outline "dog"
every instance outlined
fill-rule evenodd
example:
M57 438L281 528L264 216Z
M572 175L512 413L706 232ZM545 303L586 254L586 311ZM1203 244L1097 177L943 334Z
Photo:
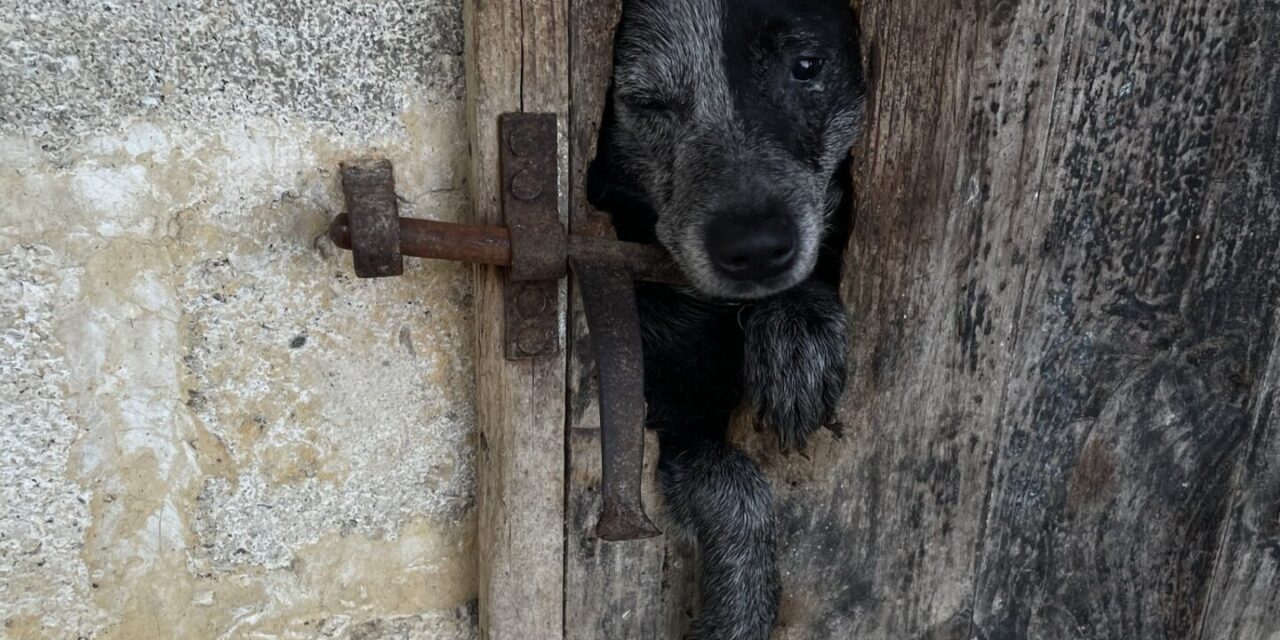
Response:
M639 285L636 294L642 327L648 426L659 433L658 481L668 516L699 549L702 603L692 631L698 640L754 640L768 637L777 620L781 585L776 563L775 519L770 488L757 463L725 441L732 414L745 402L761 424L772 428L783 451L804 450L814 431L830 424L847 376L848 326L837 288L851 202L850 152L861 127L865 89L855 20L845 0L625 0L614 40L614 66L594 160L588 168L587 193L592 206L609 213L620 240L660 244L670 252L690 286Z

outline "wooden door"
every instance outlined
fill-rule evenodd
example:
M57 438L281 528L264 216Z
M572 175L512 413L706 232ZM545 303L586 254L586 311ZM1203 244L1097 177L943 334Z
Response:
M692 601L689 550L668 549L665 537L642 542L602 543L593 534L599 504L600 460L597 395L584 316L571 288L564 297L566 356L511 363L502 357L502 275L496 270L481 267L477 272L476 296L479 456L479 608L481 636L495 640L570 638L677 638L687 625ZM505 111L552 112L560 115L563 213L574 234L609 234L608 219L593 211L584 196L585 169L592 157L611 63L612 32L620 5L610 0L467 0L468 93L471 113L472 168L471 192L478 222L501 222L497 120ZM658 503L650 488L647 500L653 514Z
M526 640L562 637L564 490L565 356L513 361L504 359L504 277L497 268L477 267L475 285L477 400L477 469L479 621L481 637L496 640ZM465 0L467 76L471 151L470 191L477 222L502 223L499 171L499 116L509 112L557 113L561 132L567 127L569 97L568 68L567 0ZM560 144L561 194L565 193L567 152Z
M1276 307L1280 238L1280 3L1243 0L968 0L867 0L860 9L872 89L866 138L857 153L858 205L842 284L854 331L851 383L843 402L845 441L818 443L810 460L781 460L757 446L779 495L787 595L783 638L934 639L1268 639L1280 636L1280 457L1280 420L1272 410L1280 378Z
M885 640L1182 639L1280 639L1280 417L1272 410L1280 384L1280 70L1280 1L1257 0L856 0L872 92L866 134L856 153L857 206L842 288L854 329L851 382L842 404L845 439L820 436L805 459L779 457L771 440L741 428L736 438L771 475L782 523L783 621L776 638ZM599 480L598 421L584 322L567 295L568 358L534 365L502 363L494 275L482 271L476 302L481 333L481 625L489 638L679 638L693 612L692 554L665 540L606 544L592 538ZM607 79L617 0L469 0L476 204L483 217L494 210L492 128L501 110L550 110L564 115L566 214L577 233L606 232L581 195Z

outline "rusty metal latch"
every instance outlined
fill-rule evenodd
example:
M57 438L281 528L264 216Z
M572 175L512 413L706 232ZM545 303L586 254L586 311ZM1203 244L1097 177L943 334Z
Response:
M557 124L554 114L505 114L500 120L502 199L505 227L469 225L399 217L392 166L387 159L369 158L343 163L341 169L347 212L334 218L328 234L338 247L352 250L356 274L363 278L394 276L403 273L403 256L450 260L508 267L505 289L505 356L512 360L552 356L559 353L558 299L559 281L571 268L578 280L597 365L600 399L602 463L602 507L595 533L604 540L628 540L652 537L659 533L643 510L640 492L643 467L644 422L643 363L634 288L634 280L679 283L684 280L667 253L659 247L621 242L600 237L567 235L558 216Z

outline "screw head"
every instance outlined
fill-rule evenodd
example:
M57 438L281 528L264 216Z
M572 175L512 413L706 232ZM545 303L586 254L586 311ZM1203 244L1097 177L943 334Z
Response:
M521 329L517 336L517 346L522 353L528 356L540 355L548 350L548 346L551 341L551 335L549 330L534 328L536 327L526 327Z
M548 308L548 301L546 297L539 288L526 288L520 292L516 299L517 310L524 316L532 316L541 314Z
M516 157L529 157L535 155L538 150L538 133L535 127L527 126L522 126L514 127L508 135L508 148Z
M512 195L518 199L524 201L531 201L539 197L542 193L542 186L537 177L531 172L527 170L521 170L512 177L512 181L510 187Z

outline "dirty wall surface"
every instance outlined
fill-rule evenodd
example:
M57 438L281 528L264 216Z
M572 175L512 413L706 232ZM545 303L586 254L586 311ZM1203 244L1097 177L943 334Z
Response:
M342 204L335 170L340 159L377 150L395 161L404 214L458 220L466 214L461 0L399 2L237 1L0 2L0 638L472 638L474 597L471 439L473 428L469 271L460 266L409 261L405 278L358 282L345 255L319 236Z

